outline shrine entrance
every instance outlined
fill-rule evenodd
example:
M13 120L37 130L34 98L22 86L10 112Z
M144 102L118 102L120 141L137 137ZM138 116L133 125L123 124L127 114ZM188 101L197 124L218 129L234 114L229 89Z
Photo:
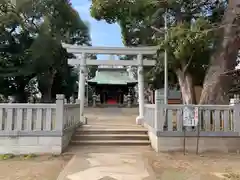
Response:
M133 104L133 100L135 96L134 88L137 84L137 80L134 79L129 77L128 73L124 67L110 67L102 66L104 67L99 66L95 77L89 80L87 80L88 85L92 87L93 91L93 100L92 106L96 107L99 106L111 106L128 107L132 107ZM99 97L99 100L97 101L97 97Z
M157 46L149 47L98 47L82 46L66 44L62 43L63 47L67 49L68 52L76 55L77 59L69 59L68 63L72 65L79 65L79 87L78 98L80 101L80 115L81 121L85 120L84 114L85 94L85 87L87 72L86 65L109 66L115 66L128 67L137 66L137 83L135 79L132 85L138 83L138 92L139 114L136 119L136 123L140 125L143 121L144 115L144 87L143 66L154 66L156 62L153 60L144 59L143 56L146 55L152 55L156 54L158 48ZM123 80L118 80L117 79L118 83L112 81L109 75L106 80L111 80L110 83L106 83L98 81L92 81L92 85L95 86L96 92L98 91L101 95L101 102L114 103L118 102L122 102L122 95L131 87L131 82L125 79L125 84ZM89 59L90 55L102 55L100 54L115 55L130 55L134 58L131 60L101 60ZM117 88L120 90L118 91L109 91L110 87L113 90Z
M97 92L99 92L100 98L100 102L103 106L103 104L112 105L123 104L124 100L124 94L127 92L123 90L125 87L110 85L104 84L106 85L104 85L97 87Z

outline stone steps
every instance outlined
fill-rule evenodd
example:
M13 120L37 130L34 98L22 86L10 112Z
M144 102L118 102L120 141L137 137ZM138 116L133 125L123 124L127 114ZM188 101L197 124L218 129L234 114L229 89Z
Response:
M92 145L105 146L103 145L112 146L137 146L150 145L150 141L148 140L77 140L79 141L72 140L71 143L73 145Z
M147 134L76 134L73 136L73 140L97 140L95 139L103 141L104 140L130 140L128 139L135 140L148 140L149 138Z
M135 128L127 129L122 127L120 128L109 128L107 125L106 128L94 128L94 126L88 127L90 126L84 126L82 127L77 129L71 140L71 144L76 145L106 145L133 146L138 145L136 146L146 145L150 145L149 136L148 138L147 130L142 128Z
M100 128L96 129L92 128L80 128L76 130L76 134L147 134L147 130L143 129L121 129Z

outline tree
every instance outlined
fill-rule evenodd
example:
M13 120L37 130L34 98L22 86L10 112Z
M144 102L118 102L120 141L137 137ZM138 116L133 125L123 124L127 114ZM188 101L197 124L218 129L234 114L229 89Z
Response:
M41 92L42 96L42 102L47 102L51 101L51 90L56 73L64 72L68 66L67 64L68 54L65 49L62 48L61 43L62 40L69 43L84 44L89 44L89 40L90 40L87 28L81 20L79 16L72 8L69 2L65 0L66 1L57 1L51 2L54 4L48 4L49 6L44 7L43 13L44 21L38 29L38 36L34 42L31 48L33 56L33 59L35 59L38 76L39 88ZM42 44L46 44L46 46L42 48ZM51 49L51 51L47 50ZM49 3L49 1L46 2ZM41 49L41 51L38 50Z
M216 52L213 55L211 59L211 65L208 70L205 78L204 83L203 89L200 101L201 104L224 104L229 103L229 98L227 94L232 84L232 76L222 75L226 72L235 68L237 61L236 61L240 47L239 31L240 19L239 21L240 11L240 1L236 0L232 0L228 2L228 7L224 14L222 22L219 29L219 33L221 34L221 38L218 44Z
M195 81L199 80L198 74L203 74L204 75L209 63L209 57L212 50L211 46L213 42L213 33L208 31L209 27L212 27L208 21L199 18L195 22L190 24L186 23L180 24L172 28L168 32L168 37L166 41L164 39L160 39L161 44L160 46L160 50L164 50L167 49L168 55L169 66L173 69L177 76L180 87L182 94L184 104L195 104L196 100L194 86L198 83L203 83Z
M0 46L0 61L1 65L0 74L2 78L0 81L3 85L7 86L6 89L11 89L11 91L6 90L4 91L5 95L23 92L27 94L24 90L29 81L33 77L37 77L38 84L42 94L42 102L51 102L52 87L53 83L56 79L56 75L69 79L65 74L71 74L72 69L67 64L67 60L69 56L65 49L62 48L61 41L79 44L90 44L90 38L87 27L80 18L78 14L71 6L70 2L67 0L56 0L58 1L46 0L41 1L33 0L24 0L20 2L15 6L6 0L0 2ZM64 84L65 79L61 79L60 84ZM70 93L65 91L67 95ZM23 93L19 96L23 97Z
M218 1L196 0L182 0L178 1L174 0L170 1L151 0L139 1L119 1L93 0L91 10L92 16L99 20L104 19L109 23L118 22L121 27L125 45L129 46L146 45L153 45L160 44L160 50L167 48L170 61L169 62L169 70L173 70L177 76L183 96L184 103L195 103L195 99L193 86L197 84L202 84L205 72L208 66L210 54L214 49L217 41L211 37L211 33L207 33L207 28L212 28L211 23L218 23L225 6L225 4ZM164 32L159 29L163 26L164 19L163 18L167 9L168 11L170 28L169 32L169 38L166 43L163 39ZM158 63L153 74L155 79L162 84L163 60L162 56L158 59ZM205 29L206 31L200 32Z
M67 100L68 98L68 101L70 97L74 95L75 91L76 93L78 88L77 84L78 78L78 74L77 69L73 68L75 67L68 66L68 68L62 73L58 73L56 74L53 82L51 94L52 94L52 99L55 99L57 93L58 94L64 94Z
M15 10L15 7L10 3L6 1L0 1L0 19L1 23L0 24L0 66L1 64L0 72L0 76L2 84L1 93L6 97L13 94L18 102L26 102L27 98L27 93L25 90L26 85L32 77L34 77L32 69L29 66L31 62L29 54L26 50L30 47L33 40L28 31L22 31L24 27L22 19L20 18Z

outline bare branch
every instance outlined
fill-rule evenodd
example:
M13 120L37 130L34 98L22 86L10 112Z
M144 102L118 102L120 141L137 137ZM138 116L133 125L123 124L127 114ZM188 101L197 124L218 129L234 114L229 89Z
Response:
M158 32L163 34L165 30L156 28L157 27L151 26L152 29Z
M195 53L192 53L188 61L188 62L183 69L183 70L184 75L190 66L193 60L193 54Z

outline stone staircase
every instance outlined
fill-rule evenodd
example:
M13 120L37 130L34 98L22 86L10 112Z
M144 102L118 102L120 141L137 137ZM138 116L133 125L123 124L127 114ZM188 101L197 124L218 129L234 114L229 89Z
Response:
M130 128L127 128L123 126L98 125L84 125L76 130L76 131L72 138L71 143L73 145L104 145L133 146L145 146L150 145L149 136L148 138L147 130L143 128L136 125L137 126L130 126Z

